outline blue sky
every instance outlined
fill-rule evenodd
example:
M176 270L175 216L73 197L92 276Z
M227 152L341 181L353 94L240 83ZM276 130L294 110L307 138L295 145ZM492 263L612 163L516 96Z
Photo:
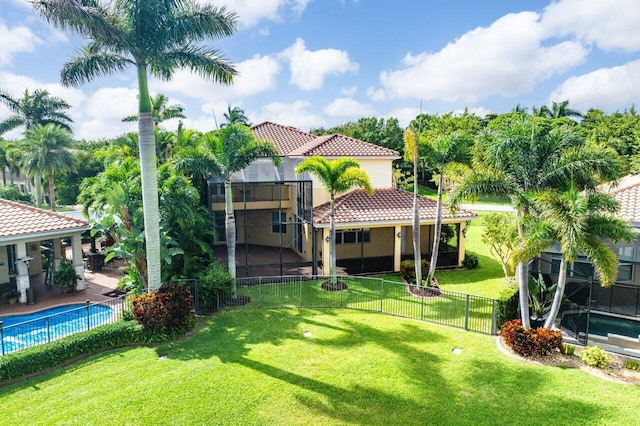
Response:
M185 107L186 126L204 131L215 129L214 113L219 124L228 105L242 107L254 125L267 120L307 130L319 127L328 127L367 116L396 117L404 127L419 113L421 99L423 112L434 114L462 111L466 107L480 115L508 112L517 104L530 108L568 99L571 107L583 111L593 107L609 112L626 109L640 100L640 9L636 0L482 0L197 0L224 6L239 13L238 30L234 36L212 42L241 72L232 87L223 87L179 71L172 82L150 81L151 94L161 92ZM137 128L134 124L120 122L122 117L136 112L137 83L134 70L70 89L59 84L59 71L83 42L73 34L51 28L32 12L27 0L0 0L0 88L17 97L27 89L44 88L71 103L76 138L92 139L109 138ZM175 129L177 121L162 123L169 130ZM0 106L0 120L9 114ZM4 137L20 137L19 130Z

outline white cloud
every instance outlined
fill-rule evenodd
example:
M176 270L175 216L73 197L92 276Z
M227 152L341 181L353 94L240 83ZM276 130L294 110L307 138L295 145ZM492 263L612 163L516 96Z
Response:
M371 105L363 104L351 98L337 98L323 108L323 112L329 116L336 117L357 117L372 116L376 114L375 110Z
M542 46L543 32L535 12L521 12L523 13L505 15L486 28L479 27L465 34L434 54L421 53L417 55L407 54L404 61L406 69L382 72L380 76L381 83L389 97L409 97L430 100L459 101L474 103L493 94L508 96L529 92L540 82L556 74L562 73L585 61L588 50L578 42L567 41L546 47ZM370 95L382 96L372 90Z
M34 51L36 46L44 42L32 32L30 28L22 25L16 26L10 28L6 26L4 22L0 21L0 40L2 40L2 46L0 49L0 65L8 65L12 63L13 56L17 53Z
M343 87L341 90L341 94L348 97L354 96L358 89L357 86L353 86L351 87Z
M126 116L136 114L138 102L137 100L138 90L124 87L119 87L115 88L103 88L96 91L89 96L83 106L87 117L76 125L75 137L79 139L96 140L94 139L117 137L128 131L136 131L137 127L137 123L124 123L120 120Z
M399 125L404 128L408 127L411 121L418 116L420 112L420 108L404 107L393 109L385 114L385 118L394 118L398 119Z
M282 13L287 7L290 8L295 17L299 17L304 11L307 5L312 0L214 0L198 0L202 4L212 4L216 6L225 6L227 10L235 12L238 16L238 21L241 28L250 28L255 26L261 21L266 20L278 22L283 20Z
M270 103L262 107L260 111L255 114L254 124L258 124L265 121L269 121L284 125L292 126L299 129L306 131L314 128L323 127L327 125L326 121L320 116L311 113L307 111L311 104L309 102L300 100L289 104L278 102Z
M153 87L162 92L174 92L186 96L207 101L221 101L225 103L236 103L240 99L273 90L278 86L276 78L280 70L280 65L274 57L256 55L250 59L236 64L238 73L231 86L225 86L205 80L187 70L182 70L175 73L174 78L170 82L154 80Z
M542 16L541 23L550 36L563 36L572 35L589 44L595 44L604 50L619 49L630 51L640 51L640 32L638 28L640 21L640 8L637 0L563 0L554 2L545 8Z
M584 111L590 108L597 108L605 110L616 109L622 110L629 107L640 99L640 59L621 66L597 70L583 75L569 78L550 94L549 102L569 100L572 108Z
M305 41L298 38L295 43L280 54L281 57L289 61L291 73L291 84L298 86L301 90L310 91L322 88L326 75L336 75L348 72L356 73L359 69L359 65L351 61L347 52L335 49L322 49L314 51L306 50Z
M386 100L386 95L384 90L382 89L377 89L373 87L369 87L366 92L369 97L372 101L377 102Z

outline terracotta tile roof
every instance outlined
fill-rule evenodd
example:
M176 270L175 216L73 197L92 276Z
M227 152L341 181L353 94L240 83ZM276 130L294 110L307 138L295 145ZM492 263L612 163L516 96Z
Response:
M318 136L289 127L269 122L265 122L251 128L255 135L262 139L270 140L276 144L283 156L304 156L321 155L327 157L339 157L343 156L360 157L382 157L399 158L399 153L393 150L346 136L337 134Z
M88 223L83 220L73 218L60 214L47 211L11 201L0 199L0 240L11 237L28 236L32 234L38 234L70 230L83 230L88 229Z
M620 203L619 216L631 223L640 223L640 175L627 175L614 184L606 184L599 187L603 190L614 196L615 199Z
M369 196L363 189L356 189L335 199L335 216L336 224L379 222L411 222L413 217L413 193L392 188L374 190L374 196ZM421 221L435 221L436 209L436 201L423 197L419 197ZM314 224L328 224L330 212L329 202L314 208ZM443 219L460 219L464 220L475 218L476 214L467 210L460 209L454 217L449 214L446 208L443 208Z
M270 122L264 122L251 128L252 130L258 138L272 141L277 145L282 155L287 156L292 151L297 149L301 146L317 138L315 135L301 131L291 127L281 125Z
M384 157L399 158L398 152L390 149L339 134L332 134L319 137L292 151L287 155L292 156L306 156L319 155L327 157L340 157L344 156L361 157Z

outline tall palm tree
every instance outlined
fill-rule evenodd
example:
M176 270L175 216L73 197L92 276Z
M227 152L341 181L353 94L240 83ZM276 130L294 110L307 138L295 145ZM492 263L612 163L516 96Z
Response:
M168 105L169 98L165 95L161 93L151 97L152 113L153 121L155 126L158 126L161 122L175 118L186 118L183 113L185 108L178 104ZM122 119L123 122L133 122L138 121L138 114L130 115Z
M7 158L5 147L5 142L0 139L0 169L2 172L3 185L6 185L6 171L9 166L9 162Z
M573 117L578 118L582 117L582 113L577 110L569 108L569 102L570 101L566 100L561 102L552 102L552 106L550 109L548 106L544 105L538 109L534 109L534 115L536 115L547 118L564 118L562 117L572 118Z
M123 71L128 66L133 65L137 71L139 92L138 120L140 160L143 189L143 204L148 270L148 289L156 291L161 285L160 238L158 204L158 187L153 112L148 85L148 74L164 80L170 80L176 69L187 68L205 78L224 84L230 84L236 71L216 50L197 44L206 40L232 35L235 30L236 15L220 8L187 0L144 0L134 1L82 0L34 0L33 5L36 12L49 22L64 30L73 30L89 41L80 55L64 65L61 75L63 85L79 85L100 76Z
M422 286L422 265L420 241L420 224L419 201L418 168L419 157L418 142L414 130L410 128L404 132L404 142L405 146L404 153L404 160L412 162L413 166L413 211L412 234L414 257L414 266L417 286Z
M295 169L296 174L308 172L317 178L322 186L330 194L330 238L329 243L330 271L331 281L333 285L337 282L335 244L335 220L334 201L336 196L352 188L357 187L365 189L369 195L373 195L373 189L369 177L365 171L361 169L359 164L355 159L347 157L343 157L332 160L328 160L321 156L311 156L300 162Z
M257 139L249 127L241 124L232 124L219 130L210 133L203 136L198 147L194 148L188 148L176 154L175 160L178 169L193 174L217 174L222 176L224 180L225 196L225 229L228 257L228 268L234 282L232 290L232 298L237 298L235 283L236 271L235 253L236 249L236 230L231 183L231 178L234 173L243 170L256 160L260 158L270 157L275 166L279 166L281 162L280 154L277 148L269 141Z
M75 170L75 160L73 155L69 150L72 140L70 133L62 127L52 124L46 125L35 125L26 130L25 134L26 150L23 160L26 172L34 176L36 180L36 187L41 175L47 175L48 181L49 203L52 211L56 212L54 172L63 172ZM42 198L37 194L38 199Z
M613 283L617 274L618 261L615 253L606 241L610 240L615 243L622 240L632 242L636 236L627 222L615 216L619 204L609 195L596 192L581 193L572 187L564 193L548 190L537 195L534 199L542 216L527 239L524 251L519 254L525 257L532 257L559 241L562 255L558 280L552 305L544 325L545 329L552 327L557 317L564 294L567 280L567 265L575 262L582 253L591 261L600 278L601 285L606 287Z
M229 104L227 111L223 115L227 122L222 124L221 127L225 127L232 124L242 124L247 126L251 126L251 124L246 116L244 110L237 106L232 108Z
M432 254L427 279L427 283L432 283L438 258L439 247L442 224L442 209L443 205L442 196L446 168L456 163L464 163L469 153L468 147L471 141L471 137L463 132L457 131L449 134L440 136L430 140L425 140L422 145L425 152L423 155L435 170L438 175L438 187L435 224L434 225L435 230L433 240Z
M525 239L524 219L531 215L533 207L533 195L540 191L548 189L565 190L572 182L578 189L593 189L598 183L618 178L621 172L621 163L619 157L613 149L590 145L581 135L568 126L563 126L548 130L548 126L535 126L541 118L522 115L517 115L501 122L501 127L491 128L481 134L476 143L479 153L476 157L473 169L450 193L449 201L452 206L456 206L462 199L488 194L496 194L510 196L518 221L518 232L521 242ZM528 281L527 264L529 259L521 258L516 267L516 276L519 286L519 302L523 326L530 328L528 300Z
M15 98L11 96L5 91L0 91L0 102L10 109L13 114L0 123L0 134L24 125L27 129L38 124L55 124L66 130L71 131L70 125L74 122L65 112L71 107L68 103L62 99L57 97L51 96L47 90L37 89L31 94L27 88L21 98Z

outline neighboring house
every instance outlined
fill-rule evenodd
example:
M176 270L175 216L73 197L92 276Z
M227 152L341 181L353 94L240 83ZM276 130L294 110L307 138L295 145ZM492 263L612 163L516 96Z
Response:
M31 278L43 274L43 251L53 253L53 262L57 265L63 257L62 253L63 239L71 241L72 261L77 273L82 279L78 280L77 289L85 289L83 257L82 253L81 234L90 228L86 221L47 211L11 201L0 199L0 285L14 282L21 293L20 303L27 303L27 292L31 285ZM51 249L42 250L47 244Z
M399 271L401 259L413 258L412 228L413 194L392 187L392 161L399 158L398 152L339 134L318 136L285 126L266 122L251 128L257 137L274 142L282 154L282 165L276 169L269 160L259 160L232 177L233 198L236 217L238 251L238 275L259 275L275 263L279 263L279 267L272 268L272 274L290 273L329 274L329 195L313 177L307 174L296 176L294 168L306 157L318 155L331 159L347 156L355 158L370 177L375 193L371 198L362 190L356 189L338 196L335 201L337 265L346 273ZM455 216L443 211L443 226L452 226L453 238L443 245L439 266L459 266L464 258L464 231L467 221L477 218L475 213L460 209ZM224 188L221 178L211 177L208 182L217 242L224 246ZM430 253L434 231L436 204L434 200L420 197L421 251L425 257Z
M578 308L582 309L590 308L591 312L595 311L603 314L611 314L613 318L619 318L621 323L630 324L629 333L635 336L632 343L618 340L615 344L624 343L628 346L640 349L640 285L640 241L637 237L633 243L620 242L612 247L618 254L619 265L616 283L609 287L604 288L600 286L599 280L590 261L583 257L569 267L566 295L572 304L565 304L565 310L573 312ZM636 234L640 234L640 175L628 175L614 184L601 185L600 190L610 193L620 203L619 216L629 222ZM539 261L532 264L532 270L548 274L552 282L556 282L561 258L558 244L541 255ZM609 324L616 321L606 319L602 322L610 325L599 324L596 332L609 328L611 334L624 334L619 330Z

